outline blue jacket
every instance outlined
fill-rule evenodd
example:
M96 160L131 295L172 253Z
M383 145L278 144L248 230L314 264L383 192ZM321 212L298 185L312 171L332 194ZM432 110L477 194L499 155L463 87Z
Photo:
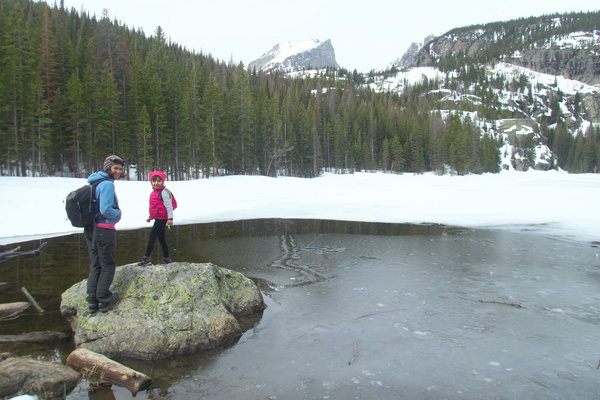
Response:
M114 187L114 179L105 172L101 171L91 174L88 178L88 183L92 183L102 179L107 179L104 181L99 183L96 187L96 193L97 205L99 213L96 217L96 223L104 223L115 224L121 220L121 211L119 207L117 198Z

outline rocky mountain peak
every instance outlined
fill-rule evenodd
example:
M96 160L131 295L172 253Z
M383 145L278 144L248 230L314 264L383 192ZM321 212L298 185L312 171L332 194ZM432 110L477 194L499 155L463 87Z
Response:
M275 45L271 50L264 54L259 58L249 63L248 68L251 70L263 71L267 72L277 70L281 70L287 72L298 71L308 69L322 69L327 67L338 68L334 49L329 39L322 42L318 40L296 41L292 41Z
M391 64L391 65L400 69L408 66L412 63L420 49L427 44L437 37L434 35L428 35L421 43L417 42L413 42L402 56Z

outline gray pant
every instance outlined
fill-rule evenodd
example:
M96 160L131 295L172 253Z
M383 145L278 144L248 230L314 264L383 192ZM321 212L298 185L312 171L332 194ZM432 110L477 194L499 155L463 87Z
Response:
M90 270L87 283L87 300L89 304L108 303L112 298L113 294L109 289L114 277L116 265L115 263L116 255L116 230L96 227L84 227L84 233L88 247L90 258Z

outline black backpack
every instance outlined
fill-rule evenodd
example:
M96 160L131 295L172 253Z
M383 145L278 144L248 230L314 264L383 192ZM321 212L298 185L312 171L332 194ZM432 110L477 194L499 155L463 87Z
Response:
M98 184L107 179L101 179L90 184L87 184L69 193L66 198L65 205L67 216L71 223L75 227L84 227L94 225L95 221L97 200L95 194L95 189Z

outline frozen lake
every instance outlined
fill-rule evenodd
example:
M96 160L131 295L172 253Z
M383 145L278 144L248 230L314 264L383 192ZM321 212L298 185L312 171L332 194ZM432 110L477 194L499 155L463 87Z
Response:
M179 226L168 233L174 260L212 263L244 273L259 283L269 306L238 341L200 355L149 363L126 359L122 362L153 377L154 387L137 395L136 399L585 399L597 398L600 387L600 248L595 244L542 235L533 227L527 231L461 229L432 225L405 225L306 220L259 220L251 221ZM47 240L47 255L12 260L0 265L0 280L9 283L0 293L2 302L12 301L18 287L26 286L47 311L44 316L30 313L14 321L2 321L4 333L15 333L28 327L51 326L43 329L66 329L67 325L57 311L61 292L87 275L87 258L81 234ZM119 263L135 262L143 251L148 230L119 232ZM132 394L118 387L90 394L85 380L68 399L132 399ZM2 344L0 350L27 353L48 359L65 358L71 348L8 347ZM38 247L39 241L23 243L23 249Z

